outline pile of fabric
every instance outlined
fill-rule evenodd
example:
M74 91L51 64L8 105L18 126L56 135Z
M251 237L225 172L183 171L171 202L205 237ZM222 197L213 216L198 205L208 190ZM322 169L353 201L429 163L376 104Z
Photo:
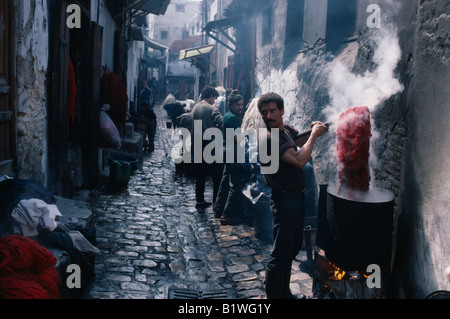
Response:
M82 272L82 285L94 278L94 256L101 252L95 247L95 230L86 228L72 219L62 223L57 218L63 216L56 205L56 198L37 181L8 178L9 177L0 177L0 297L17 299L28 298L44 299L49 298L60 298L56 287L60 286L60 279L55 267L57 260L46 248L55 248L68 252L71 263L79 265Z

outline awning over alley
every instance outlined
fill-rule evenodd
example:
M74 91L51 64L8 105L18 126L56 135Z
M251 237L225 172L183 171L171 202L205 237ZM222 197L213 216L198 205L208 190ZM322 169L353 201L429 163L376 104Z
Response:
M192 63L204 70L208 70L210 65L214 66L209 56L215 49L215 45L209 45L205 46L197 47L181 50L180 53L179 60L191 59Z
M127 13L130 13L130 17L131 21L130 25L140 20L146 16L150 14L159 15L164 15L169 5L171 0L137 0L131 4L121 13L113 18L116 19Z
M207 24L204 29L207 35L212 38L226 47L230 50L234 52L236 51L237 45L236 41L225 31L231 27L235 27L238 22L243 18L239 16L235 16L233 17L227 18L219 20L212 21ZM222 35L235 46L233 48L219 38L220 33Z
M186 49L180 51L180 60L184 60L185 59L198 57L212 52L214 50L215 46L216 45L208 45L206 46Z
M144 40L146 44L147 45L151 48L163 52L169 49L169 46L166 45L157 41L146 36L144 36Z

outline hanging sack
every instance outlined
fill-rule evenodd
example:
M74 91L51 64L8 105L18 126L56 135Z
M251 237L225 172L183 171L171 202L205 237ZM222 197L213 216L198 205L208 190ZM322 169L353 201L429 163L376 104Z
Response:
M99 141L99 146L102 148L108 148L121 149L121 144L120 135L118 130L114 123L105 111L102 110L100 114Z

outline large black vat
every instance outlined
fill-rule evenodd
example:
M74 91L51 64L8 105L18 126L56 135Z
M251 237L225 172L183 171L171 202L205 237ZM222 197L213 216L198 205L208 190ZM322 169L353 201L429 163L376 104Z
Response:
M394 199L394 195L388 191L380 190L373 190L367 193L367 198L356 200L348 199L337 194L333 188L329 188L327 196L327 209L326 218L328 235L325 253L328 259L334 263L340 268L346 270L357 270L366 271L367 267L372 264L377 264L383 269L389 270L391 261L393 236Z

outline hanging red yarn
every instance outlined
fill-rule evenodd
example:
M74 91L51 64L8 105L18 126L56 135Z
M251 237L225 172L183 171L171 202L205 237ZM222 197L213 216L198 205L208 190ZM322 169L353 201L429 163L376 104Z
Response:
M75 74L74 68L71 60L69 57L68 79L68 96L67 109L68 115L67 136L71 135L70 134L70 129L71 121L75 121L76 106L76 102L77 90Z
M77 90L75 74L74 68L71 59L69 58L68 80L68 115L73 121L75 118L75 114L76 108L75 110L76 102Z
M126 121L126 117L128 110L128 98L126 85L122 79L119 75L112 72L108 73L105 72L101 78L99 103L102 105L105 104L109 104L111 107L109 114L114 123L118 129L120 131L124 129Z
M6 299L59 299L59 293L60 277L56 270L55 266L57 260L46 248L41 246L36 241L20 236L12 235L0 238L0 295Z
M353 192L368 192L371 178L369 167L370 140L371 136L371 117L369 107L363 107L356 107L348 110L340 115L337 131L337 150L339 165L340 192L345 190L351 197Z

